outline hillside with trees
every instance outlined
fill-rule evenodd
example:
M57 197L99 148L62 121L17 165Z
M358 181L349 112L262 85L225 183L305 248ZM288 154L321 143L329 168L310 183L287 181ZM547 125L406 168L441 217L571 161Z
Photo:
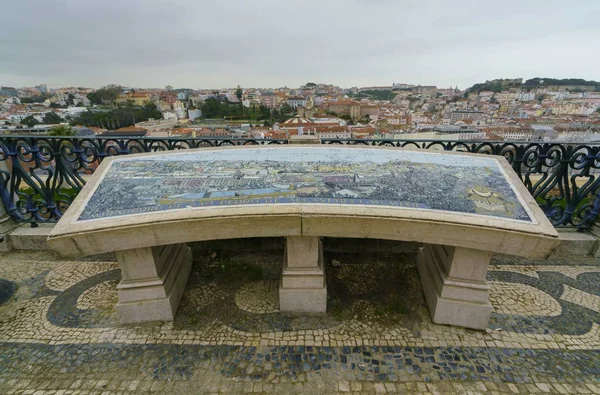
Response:
M468 93L479 93L483 91L491 91L496 93L513 88L520 88L522 84L520 83L514 82L511 80L498 79L496 80L487 81L483 83L478 83L467 89Z
M215 98L209 98L203 103L199 107L202 112L202 119L215 119L238 120L249 120L269 122L271 120L274 122L282 122L294 115L294 111L285 103L279 110L271 110L267 107L262 105L248 108L244 107L241 103L234 103L227 101L221 101Z
M348 93L348 96L357 99L361 99L366 98L376 100L386 101L390 101L396 97L397 93L390 90L363 90L357 93Z
M123 91L121 87L114 85L108 85L88 94L87 97L93 105L113 105L116 101L119 96Z
M590 80L571 78L566 79L562 79L544 78L537 77L528 80L523 83L523 87L533 88L537 87L552 86L589 86L593 87L600 88L600 82Z
M162 114L157 108L155 104L150 102L141 107L136 107L132 106L113 109L105 111L93 110L89 110L82 113L72 121L72 125L78 125L99 127L107 129L116 129L133 125L136 123L146 121L151 118L158 119L162 118Z
M471 87L467 89L467 93L479 93L483 91L491 91L496 93L513 88L519 88L524 90L528 90L536 88L540 88L552 86L569 86L594 87L596 91L600 91L600 82L589 80L572 78L564 79L560 79L536 77L525 81L526 82L519 83L514 80L508 79L498 79L475 84Z

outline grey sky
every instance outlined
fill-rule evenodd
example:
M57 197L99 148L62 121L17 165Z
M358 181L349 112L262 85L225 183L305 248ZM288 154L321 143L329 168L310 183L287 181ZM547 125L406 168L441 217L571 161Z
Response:
M600 50L599 0L355 0L93 0L6 0L0 4L0 85L25 86L46 83L50 86L100 86L112 83L138 87L165 87L216 88L240 85L244 87L295 87L310 81L336 84L343 87L377 85L388 85L394 82L466 87L486 79L540 76L562 78L573 77L600 80Z

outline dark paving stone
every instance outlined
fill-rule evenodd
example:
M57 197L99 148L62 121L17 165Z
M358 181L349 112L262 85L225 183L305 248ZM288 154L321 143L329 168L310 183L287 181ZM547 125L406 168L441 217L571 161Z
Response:
M0 305L1 305L10 299L16 290L16 284L10 281L3 279L0 278Z
M351 353L344 347L313 347L313 353L301 352L299 347L258 347L175 345L128 345L106 344L82 345L52 345L0 343L0 347L3 351L0 357L0 376L17 376L21 378L36 378L40 373L45 378L62 373L97 372L98 376L116 374L135 374L139 379L150 378L157 380L185 380L193 378L203 368L237 380L262 381L273 372L277 376L294 377L304 373L325 371L340 372L344 371L355 379L369 376L380 381L391 381L407 374L415 375L416 379L424 381L466 380L522 383L559 381L567 383L588 382L600 382L600 351L531 350L490 348L424 348L403 347L401 355L394 350L388 352L387 347L361 347ZM271 363L271 370L264 369L264 365L257 362L268 356L271 361L281 360L285 363ZM329 363L309 362L322 354ZM432 359L424 360L419 356L424 352L435 355ZM365 358L366 353L377 354L379 358ZM393 359L390 363L381 363Z

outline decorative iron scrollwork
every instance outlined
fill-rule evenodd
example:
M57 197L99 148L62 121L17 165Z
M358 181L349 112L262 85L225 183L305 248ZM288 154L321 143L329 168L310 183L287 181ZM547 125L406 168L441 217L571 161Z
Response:
M138 153L225 146L287 144L287 140L272 139L220 138L178 138L50 137L0 136L0 196L7 212L17 221L55 222L61 217L85 183L85 177L93 172L105 157ZM321 140L323 144L365 145L466 152L502 156L508 161L553 224L558 227L574 227L587 230L600 215L600 146L530 142L421 140L357 139L326 139Z
M560 143L518 142L494 141L400 140L361 139L360 144L379 146L388 146L455 151L504 156L555 227L574 227L581 230L589 229L600 213L600 180L598 176L600 168L600 146L596 146ZM322 139L322 144L357 144L357 139Z
M74 198L85 184L85 176L93 173L104 157L139 153L210 147L248 145L287 144L287 140L276 140L233 138L150 138L78 137L52 137L0 136L0 196L6 210L15 220L23 222L56 222L71 204Z

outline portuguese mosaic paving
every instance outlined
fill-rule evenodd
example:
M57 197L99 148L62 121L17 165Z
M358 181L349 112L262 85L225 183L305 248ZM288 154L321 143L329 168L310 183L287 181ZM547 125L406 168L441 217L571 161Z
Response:
M462 155L447 155L429 152L333 147L280 147L276 148L249 148L241 150L221 150L146 156L138 158L122 158L113 162L77 220L86 220L191 207L261 204L310 203L371 205L435 210L492 216L531 222L530 216L515 193L496 159Z
M281 252L216 252L194 249L194 266L175 322L119 325L114 307L120 272L111 255L85 260L61 260L49 253L13 253L0 256L0 283L5 290L0 301L0 393L108 393L145 392L168 393L346 393L600 393L600 263L597 258L535 262L509 256L495 256L488 275L494 312L487 332L431 324L415 266L415 254L347 254L327 252L328 314L285 314L278 311L277 285L281 269Z

